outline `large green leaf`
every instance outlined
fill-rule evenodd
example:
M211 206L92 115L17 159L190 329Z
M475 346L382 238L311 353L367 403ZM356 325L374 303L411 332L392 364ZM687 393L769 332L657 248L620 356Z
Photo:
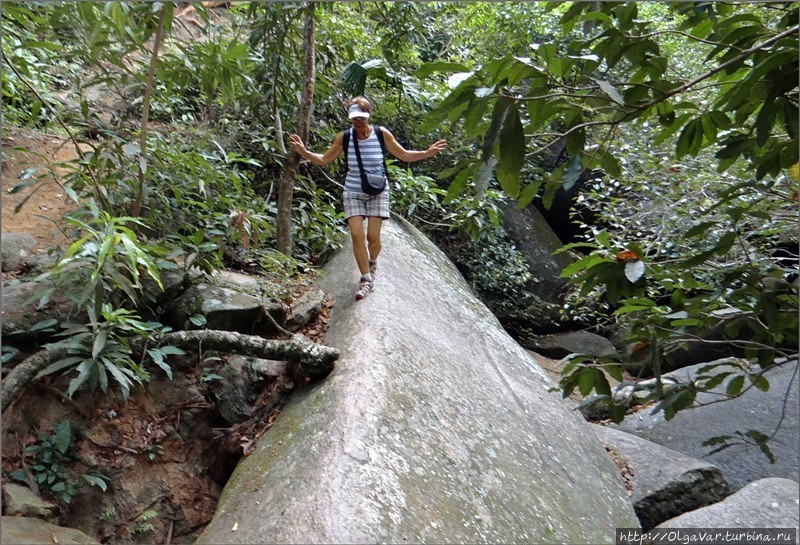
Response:
M506 97L495 100L492 115L492 119L488 130L484 138L482 146L482 158L483 162L487 162L492 155L501 131L504 127L506 116L510 108L515 105L515 101Z
M520 186L520 171L525 161L525 155L526 145L523 127L516 107L510 107L507 112L504 124L500 134L499 149L499 162L496 173L499 183L508 196L515 199L519 196Z

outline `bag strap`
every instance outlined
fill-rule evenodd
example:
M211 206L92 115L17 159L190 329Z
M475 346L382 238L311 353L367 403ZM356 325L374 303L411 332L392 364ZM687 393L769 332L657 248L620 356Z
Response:
M344 153L345 169L349 168L348 162L349 148L350 130L352 129L342 130L342 145Z
M376 125L374 128L377 137L382 151L383 156L385 161L386 150L385 145L383 133L381 127Z
M366 177L366 174L363 168L363 164L359 148L357 135L353 134L353 143L356 156L358 164L360 175L363 184L368 184ZM349 129L354 132L353 128Z
M345 158L347 161L348 148L350 136L350 132L353 131L353 141L355 153L359 168L361 178L366 184L366 175L364 171L360 152L358 144L358 139L354 132L354 128L352 128L343 132L343 145L345 152ZM375 125L374 129L380 145L382 153L384 174L388 179L388 170L386 164L386 151L383 133L380 126Z

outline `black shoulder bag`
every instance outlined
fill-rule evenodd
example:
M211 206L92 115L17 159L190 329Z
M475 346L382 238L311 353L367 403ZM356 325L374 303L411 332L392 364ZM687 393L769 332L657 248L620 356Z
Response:
M361 179L361 188L364 193L370 195L377 195L381 193L385 190L388 178L388 173L385 162L385 145L382 132L380 127L376 126L373 128L376 132L384 158L382 172L378 174L365 172L363 166L357 138L354 133L352 139L357 160ZM343 138L343 145L346 158L350 135L350 130L344 131Z

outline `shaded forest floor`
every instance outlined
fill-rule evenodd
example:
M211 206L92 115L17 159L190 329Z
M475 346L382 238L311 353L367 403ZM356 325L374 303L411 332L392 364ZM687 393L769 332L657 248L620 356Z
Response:
M28 485L53 505L61 526L77 528L104 543L193 543L213 515L221 489L248 447L269 428L283 405L269 411L256 411L250 421L232 426L222 420L209 387L226 356L205 354L192 361L183 361L170 382L159 371L145 387L134 390L127 401L120 394L80 389L71 400L66 394L71 375L46 377L33 383L2 415L2 460L3 482L23 482L19 475L26 474ZM6 128L3 135L2 190L2 232L28 233L36 238L38 253L53 248L65 249L71 241L63 217L75 208L60 183L67 172L61 163L74 159L77 154L68 139L32 130ZM68 421L72 431L68 453L67 472L60 471L53 482L38 482L36 477L44 472L35 465L42 461L25 449L42 443L42 437L55 437L57 428ZM325 308L319 318L299 331L317 342L323 342L330 308ZM3 372L40 348L36 346L16 346L22 353L4 367ZM24 281L26 272L3 272L3 283ZM106 492L84 480L83 476L102 477L108 486ZM77 486L67 503L58 482ZM35 179L36 183L17 193L12 189L19 184ZM265 400L277 394L274 389L261 394ZM287 286L288 292L298 292L303 286Z

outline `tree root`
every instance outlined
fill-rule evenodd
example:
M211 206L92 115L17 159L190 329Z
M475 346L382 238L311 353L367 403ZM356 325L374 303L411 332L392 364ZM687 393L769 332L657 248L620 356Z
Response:
M132 339L131 344L132 351L143 352L151 345L173 345L191 352L199 346L208 350L274 360L286 361L289 365L290 372L297 378L319 379L329 374L340 354L336 349L315 343L301 334L296 334L285 340L276 340L233 332L213 330L173 331L150 339ZM53 349L40 351L26 359L11 370L2 382L2 411L6 409L37 375L41 371L51 364L71 355L67 349Z

